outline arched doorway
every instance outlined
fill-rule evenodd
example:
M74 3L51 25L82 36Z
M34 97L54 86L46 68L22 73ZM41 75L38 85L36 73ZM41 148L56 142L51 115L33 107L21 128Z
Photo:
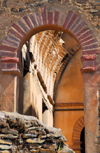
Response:
M85 153L85 127L84 127L81 132L80 138L81 146L81 153Z
M93 123L95 124L94 132L95 134L96 124L97 120L94 119L95 115L97 117L96 111L98 107L90 107L92 106L96 106L96 99L97 81L98 76L97 71L97 55L99 52L99 47L98 42L93 34L94 30L90 31L90 26L86 26L89 24L83 21L82 16L79 17L79 12L77 13L74 12L74 7L72 8L68 8L70 7L65 6L65 12L62 7L59 11L58 7L53 10L44 6L42 6L37 10L33 12L27 14L23 16L15 22L9 30L8 32L7 39L2 40L2 45L0 46L1 64L2 70L2 74L6 74L9 76L3 77L5 76L1 76L1 80L2 80L1 86L5 89L6 84L4 87L3 84L7 77L8 77L11 82L12 80L12 86L9 86L11 88L7 90L6 91L6 95L7 94L9 98L8 97L9 103L5 97L5 94L1 93L3 97L4 101L3 100L2 108L7 108L4 110L12 111L15 109L16 112L16 98L14 98L14 95L17 95L17 90L15 90L15 86L17 85L15 82L15 76L21 77L22 67L20 59L20 55L21 49L24 43L31 38L31 36L41 31L46 30L54 30L66 32L73 36L79 43L81 45L82 49L83 57L82 56L83 67L81 70L83 74L84 85L84 91L85 111L85 115L87 119L86 122L86 127L89 123L91 126L91 118ZM55 82L55 90L56 90L59 79L63 70L64 70L66 64L66 60L62 65L63 60L61 60L61 64L57 66L57 73L54 72L55 79L54 84ZM74 53L74 49L76 50L77 49L72 47L69 57ZM9 109L9 104L14 107ZM91 89L91 86L92 82L94 83ZM94 140L94 137L92 137L92 140ZM88 88L90 89L92 90L88 90ZM91 133L92 135L92 131L91 129ZM88 92L88 97L87 95ZM49 98L50 100L50 95ZM91 100L93 99L94 101Z

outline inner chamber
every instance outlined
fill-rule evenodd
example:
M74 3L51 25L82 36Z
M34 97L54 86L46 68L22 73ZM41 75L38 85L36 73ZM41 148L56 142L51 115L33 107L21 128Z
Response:
M61 31L49 30L45 30L47 31L42 31L31 37L23 46L21 52L21 58L23 70L23 77L19 81L21 87L19 93L19 105L17 106L18 112L28 115L35 115L38 119L51 126L55 126L57 128L61 128L62 132L65 136L67 138L69 147L73 149L73 145L72 138L73 128L77 120L82 116L84 116L83 101L83 85L82 76L80 72L82 65L80 58L81 58L82 54L81 46L80 45L73 36L70 35ZM79 148L74 149L79 152L81 149ZM54 118L54 123L53 121Z

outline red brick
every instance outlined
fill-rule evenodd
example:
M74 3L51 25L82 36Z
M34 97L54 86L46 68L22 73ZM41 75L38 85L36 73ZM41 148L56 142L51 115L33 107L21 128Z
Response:
M59 26L62 26L66 18L66 14L62 13L61 13L59 22Z
M29 16L35 28L36 26L37 28L37 24L35 18L33 14L29 14Z
M81 73L89 72L93 72L97 71L97 67L83 67L85 68L81 68Z
M3 57L17 57L17 52L12 52L0 51L0 56Z
M85 27L84 28L80 30L76 35L75 33L76 37L78 37L87 31L88 29L89 28Z
M17 20L18 23L25 32L25 33L29 31L28 27L26 26L24 22L20 19Z
M46 25L47 24L46 13L46 7L41 7L42 21L43 19L43 25Z
M92 39L94 37L91 35L86 38L80 41L81 44L89 40L90 39Z
M99 47L98 44L92 44L94 45L90 45L88 46L82 47L83 50L92 49L94 49Z
M3 69L16 69L17 67L17 63L1 63L2 70Z
M56 11L55 10L54 21L54 25L58 25L58 23L60 12Z
M13 69L2 69L2 74L8 74L6 75L10 74L11 76L11 74L16 75L20 77L22 77L22 75L21 71L17 68Z
M4 39L2 42L3 45L7 45L12 46L17 48L18 47L18 43L17 43L10 41Z
M1 45L0 48L0 50L10 51L15 52L17 52L17 49L16 48L3 45Z
M96 59L94 62L94 66L98 66L98 63Z
M96 60L96 55L86 55L88 56L83 56L81 57L81 61L92 60Z
M64 23L63 27L66 28L66 26L68 23L73 13L73 11L71 9L68 13Z
M28 16L25 15L23 18L24 20L27 24L30 29L34 28L33 27L28 17Z
M11 28L9 29L9 33L10 33L15 36L21 40L22 38L23 37Z
M76 14L74 14L71 20L67 26L66 28L69 29L70 29L70 28L75 20L77 19L78 15Z
M17 43L21 42L18 40L20 39L18 39L13 36L9 34L7 37L7 40L13 41Z
M8 57L4 57L6 58L1 58L1 63L9 63L7 62L12 63L19 63L17 64L21 65L21 62L19 58L17 57L12 57L14 58Z
M95 50L85 51L86 50L82 51L83 56L84 55L91 54L99 54L99 49L93 49Z
M95 39L93 39L85 43L82 43L81 46L89 45L93 43L96 43L98 41Z
M14 23L13 23L12 27L18 31L18 33L20 33L23 37L25 35L25 31L24 33L21 28L17 25Z
M73 32L75 34L82 29L83 29L84 25L85 27L85 22L81 22L76 28Z
M78 17L75 22L71 27L72 28L68 28L72 31L74 29L81 20L82 19Z
M79 41L84 38L93 34L91 30L89 30L82 35L83 36L78 36Z
M5 67L5 63L1 63L1 68L4 69Z
M39 12L34 13L36 14L36 18L40 27L42 24L41 18Z
M49 25L53 24L53 12L48 12L48 23Z
M92 60L88 60L90 61L83 61L82 64L83 62L83 67L90 66L88 67L93 67L94 65L94 61Z

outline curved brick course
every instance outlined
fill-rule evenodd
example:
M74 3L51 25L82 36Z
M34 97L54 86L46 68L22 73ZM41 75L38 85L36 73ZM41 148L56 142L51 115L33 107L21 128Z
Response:
M76 150L80 150L81 149L80 146L80 136L81 132L85 125L84 124L84 117L82 116L76 123L73 130L73 139L72 137L73 141L73 149Z
M52 29L52 25L57 26L61 26L62 31L63 30L65 29L68 31L69 29L71 33L77 38L80 43L82 47L83 55L85 56L89 54L91 55L94 54L98 54L99 52L99 48L97 40L95 39L91 30L89 30L89 29L83 20L76 14L71 10L69 10L62 22L62 12L56 11L49 11L45 8L47 7L42 7L41 6L40 11L36 11L35 13L29 13L28 15L24 15L22 18L17 20L12 26L9 30L8 33L7 40L3 40L1 47L0 45L1 57L18 57L19 55L18 51L21 49L17 47L20 46L20 43L24 37L26 37L28 32L31 30L35 32L35 28L41 26L42 26L42 29L44 29L43 25L44 26L46 31L46 28ZM8 70L8 69L12 71L12 69L10 68L6 69L6 67L3 63L2 66L2 72L7 72ZM95 66L95 64L92 66L96 68L91 68L92 71L96 71L97 69L97 63ZM85 67L86 67L87 70L90 65L87 63L88 64L84 66L82 70L84 71ZM8 64L8 68L9 67L9 63L4 62L6 63L5 64L6 65ZM19 73L21 72L17 69L13 71L18 71ZM12 54L15 52L17 52L17 54ZM26 39L28 39L27 37ZM7 55L6 53L7 51ZM41 31L41 28L40 29ZM17 65L16 66L17 68Z

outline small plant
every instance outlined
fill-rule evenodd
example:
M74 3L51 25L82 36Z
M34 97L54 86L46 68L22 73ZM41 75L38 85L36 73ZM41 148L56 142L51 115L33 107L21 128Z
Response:
M61 144L60 142L58 150L61 150L62 149Z

